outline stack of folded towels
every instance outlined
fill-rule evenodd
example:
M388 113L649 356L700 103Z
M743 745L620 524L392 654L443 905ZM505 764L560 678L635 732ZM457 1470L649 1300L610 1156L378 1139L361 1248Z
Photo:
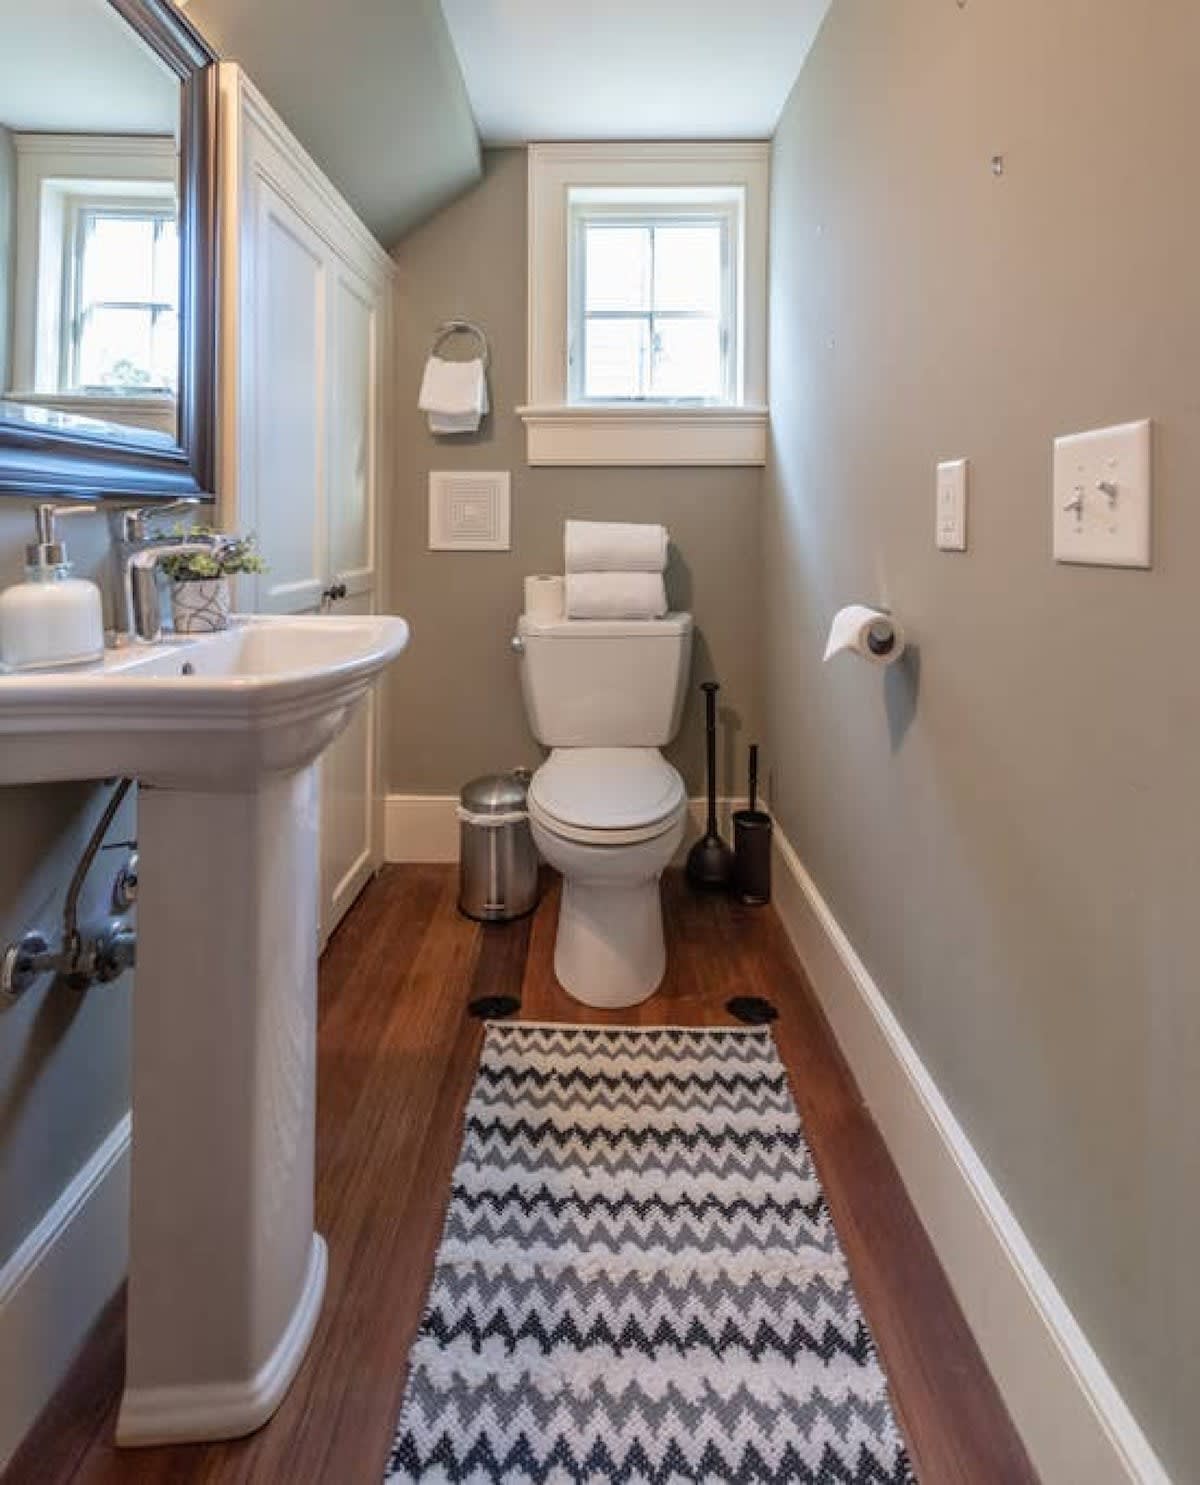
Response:
M567 521L565 528L565 605L568 619L656 619L666 614L668 608L663 574L667 563L669 539L666 528L660 525Z

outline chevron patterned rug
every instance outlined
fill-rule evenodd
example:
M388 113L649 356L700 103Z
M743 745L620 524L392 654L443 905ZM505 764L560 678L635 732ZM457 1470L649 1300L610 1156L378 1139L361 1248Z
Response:
M886 1381L848 1275L770 1031L593 1028L506 1023L489 1024L425 1315L416 1341L386 1481L653 1481L811 1482L822 1485L907 1485L915 1479L888 1398Z

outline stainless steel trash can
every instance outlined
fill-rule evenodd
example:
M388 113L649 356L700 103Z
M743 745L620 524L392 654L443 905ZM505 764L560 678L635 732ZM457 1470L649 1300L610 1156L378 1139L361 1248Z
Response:
M524 916L536 906L538 864L527 813L527 793L530 774L523 769L508 773L484 776L470 781L461 791L458 813L460 824L460 911L474 919L484 921L506 921Z

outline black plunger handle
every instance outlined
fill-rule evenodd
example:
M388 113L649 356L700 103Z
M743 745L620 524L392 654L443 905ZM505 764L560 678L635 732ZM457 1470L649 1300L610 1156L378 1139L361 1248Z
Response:
M710 681L701 684L706 696L707 789L707 820L706 833L710 838L717 835L716 797L716 697L720 688L718 683Z
M757 805L758 777L758 756L759 750L757 744L751 744L749 750L749 808L751 812L756 811Z

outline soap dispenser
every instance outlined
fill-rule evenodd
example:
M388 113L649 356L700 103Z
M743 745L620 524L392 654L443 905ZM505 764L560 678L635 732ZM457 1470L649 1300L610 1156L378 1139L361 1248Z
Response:
M0 666L11 671L28 671L94 663L103 658L104 642L103 609L100 590L94 583L71 577L71 566L58 535L58 522L62 517L94 513L98 507L87 505L58 506L46 503L35 507L37 541L26 547L26 580L0 593Z

